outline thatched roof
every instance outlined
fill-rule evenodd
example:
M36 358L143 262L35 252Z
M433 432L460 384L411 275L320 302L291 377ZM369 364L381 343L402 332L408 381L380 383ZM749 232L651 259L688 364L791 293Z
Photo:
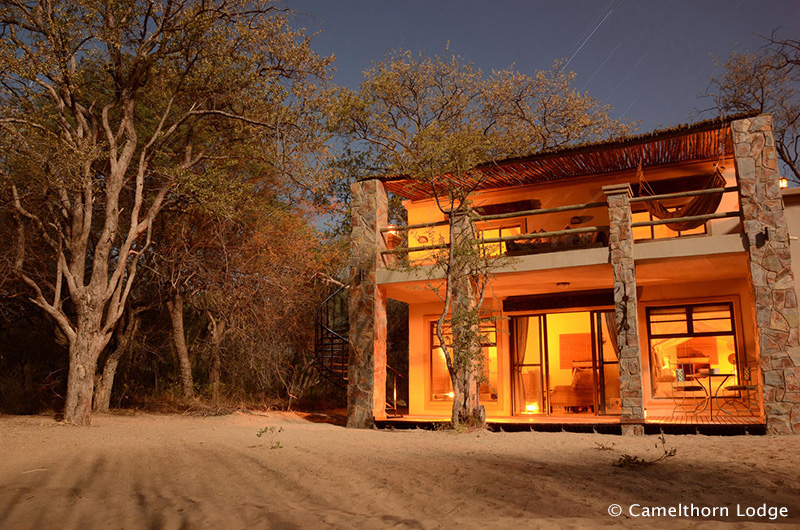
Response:
M551 182L579 177L634 170L640 165L645 168L690 161L713 160L732 156L733 150L730 122L754 116L750 113L712 119L692 124L685 124L640 135L623 137L611 140L593 143L480 165L460 184L471 186L477 182L476 191ZM431 183L418 181L407 177L388 177L383 179L387 190L408 199L423 199L433 197Z

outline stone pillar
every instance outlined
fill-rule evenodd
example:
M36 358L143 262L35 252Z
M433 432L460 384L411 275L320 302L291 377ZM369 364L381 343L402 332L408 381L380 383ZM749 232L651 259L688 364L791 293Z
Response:
M347 426L355 428L371 428L374 424L374 418L385 418L386 370L386 294L377 284L376 271L384 265L380 251L386 248L380 229L387 225L388 205L387 194L381 181L374 179L354 183L351 187L351 202L352 224L350 255L350 282L349 329L350 351L348 373L348 413Z
M772 118L767 114L731 122L735 153L735 161L744 231L749 254L750 278L754 296L757 337L762 377L764 410L768 432L775 434L800 433L800 349L798 345L798 312L791 261L788 231L779 184L778 162L773 133Z
M622 411L621 416L623 434L632 435L640 435L644 433L644 421L641 358L638 331L638 306L631 223L631 213L629 201L632 195L631 185L627 184L603 186L603 190L607 197L610 223L609 248L614 280L614 294L619 353L619 373Z

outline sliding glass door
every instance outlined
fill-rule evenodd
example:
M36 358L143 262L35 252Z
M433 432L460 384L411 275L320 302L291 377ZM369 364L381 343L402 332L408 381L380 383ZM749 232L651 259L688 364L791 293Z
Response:
M512 382L514 398L514 411L518 414L539 414L546 413L548 409L546 391L546 374L544 370L546 354L545 345L543 339L546 335L544 316L512 317L512 333L513 337L511 350L512 360Z
M618 414L620 410L618 357L613 322L613 313L604 311L584 311L512 317L512 370L515 414Z
M613 311L595 311L593 315L593 332L595 343L594 354L597 378L597 408L600 414L617 415L621 413L621 398L619 382L619 350L617 339L615 316Z

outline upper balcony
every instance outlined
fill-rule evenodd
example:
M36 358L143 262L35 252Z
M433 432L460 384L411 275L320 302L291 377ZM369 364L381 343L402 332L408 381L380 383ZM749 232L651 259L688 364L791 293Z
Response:
M498 262L497 274L608 264L609 213L603 186L630 184L633 194L630 201L635 260L641 261L744 252L738 188L729 123L708 122L665 132L499 163L480 168L476 177L480 180L472 197L478 243L487 255L513 257ZM436 259L436 254L449 246L449 223L430 188L410 180L386 182L387 190L404 195L408 218L408 225L382 228L385 246L382 252L386 269L377 277L380 283L408 282L423 277L430 278L430 273L423 273Z
M583 190L514 190L492 194L479 194L474 201L476 239L487 257L509 256L516 258L509 265L501 259L497 273L608 263L609 216L601 185L584 183ZM738 195L732 170L722 170L714 187L697 186L708 182L706 176L660 180L650 186L650 195L645 194L638 183L632 185L635 196L630 199L632 223L636 258L647 259L743 251ZM435 203L407 204L410 219L435 218L428 221L399 226L387 226L381 230L387 248L383 252L385 266L390 269L432 266L449 244L449 222ZM583 194L590 202L562 205L557 201ZM404 275L393 274L383 278L401 282Z

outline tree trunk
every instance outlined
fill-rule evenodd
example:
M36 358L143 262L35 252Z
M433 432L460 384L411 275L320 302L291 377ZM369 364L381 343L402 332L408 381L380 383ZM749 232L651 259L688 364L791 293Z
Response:
M122 335L119 339L118 347L107 358L104 364L102 374L95 375L95 383L93 405L94 412L107 412L110 407L110 401L113 388L114 379L119 362L123 355L129 351L134 337L138 332L140 325L140 321L135 313L129 316Z
M474 260L475 238L471 220L463 211L451 215L451 247L448 280L451 284L451 320L453 365L451 369L451 380L454 391L454 399L451 420L454 426L465 423L481 426L485 423L485 408L479 404L478 376L482 373L483 354L480 342L480 309L472 283L470 261Z
M114 379L119 360L123 352L118 348L108 357L103 367L103 373L95 375L95 383L92 409L96 412L108 412L110 406L110 402Z
M483 406L479 404L479 389L476 378L471 370L462 370L456 374L454 388L454 401L452 411L452 419L453 425L466 424L478 426L482 426L485 422L485 410Z
M479 321L479 308L475 306L474 294L469 277L456 279L453 286L452 317L453 355L459 359L454 368L454 372L451 376L454 392L454 399L451 418L454 426L465 423L482 426L485 421L485 409L479 402L478 375L482 373L482 360L483 354L480 342Z
M96 371L98 358L109 339L98 330L86 330L86 326L79 324L78 329L69 349L69 365L66 400L63 418L65 422L80 425L90 425L90 420L94 382L94 375Z
M210 313L207 313L209 320L209 326L211 330L211 354L210 379L212 394L212 403L215 405L219 403L221 366L221 345L226 329L225 320L216 321Z
M172 325L173 342L178 356L183 396L191 399L194 395L194 391L191 362L189 357L189 353L185 338L183 315L183 301L181 293L176 291L167 303Z

